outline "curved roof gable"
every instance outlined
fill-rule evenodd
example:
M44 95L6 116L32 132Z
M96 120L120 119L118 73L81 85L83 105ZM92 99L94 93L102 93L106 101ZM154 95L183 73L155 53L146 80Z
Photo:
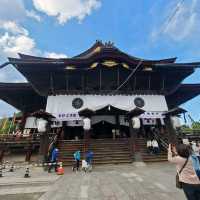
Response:
M176 61L176 57L172 58L163 59L159 60L152 60L144 59L132 56L120 50L116 47L115 47L113 43L109 42L103 43L102 42L97 40L89 49L78 55L71 58L58 58L60 59L52 58L37 57L35 56L27 55L19 53L19 55L20 59L24 60L41 61L61 61L80 60L85 60L100 56L101 57L108 57L110 56L116 58L120 58L134 62L142 60L144 62L146 62L150 64L163 63L173 63Z
M177 90L170 94L166 96L166 100L168 104L169 108L173 108L179 106L184 103L199 95L200 93L200 84L181 84L177 89Z
M1 99L9 104L13 106L19 110L25 112L32 112L39 109L44 109L46 104L46 98L44 97L39 96L34 90L31 85L32 84L26 83L0 83L0 99Z
M83 59L85 58L89 58L99 53L111 53L116 54L127 57L130 59L137 61L141 61L140 60L153 63L173 63L175 62L177 58L176 57L172 58L157 60L152 60L144 59L132 56L120 50L116 47L115 48L114 43L110 42L110 41L103 44L102 41L97 40L94 45L84 52L74 57L75 58Z

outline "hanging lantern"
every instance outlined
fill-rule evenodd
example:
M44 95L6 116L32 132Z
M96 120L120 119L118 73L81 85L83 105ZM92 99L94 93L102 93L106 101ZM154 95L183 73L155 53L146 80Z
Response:
M140 119L135 117L133 117L132 120L132 125L134 129L139 129L140 127Z
M47 130L47 126L48 122L47 121L42 119L38 119L37 122L37 124L38 132L43 133L41 132L46 132Z
M83 118L83 129L86 130L90 130L91 128L91 120L89 118L85 118L84 120Z
M171 121L174 128L176 129L181 127L181 123L179 118L177 117L171 117Z

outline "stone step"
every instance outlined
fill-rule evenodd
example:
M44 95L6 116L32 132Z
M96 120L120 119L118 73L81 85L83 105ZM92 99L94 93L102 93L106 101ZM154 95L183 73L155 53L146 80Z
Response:
M161 159L144 159L143 162L161 162L166 161L167 163L168 160L164 158L159 158Z
M132 161L128 160L122 160L118 161L114 160L111 160L107 161L97 161L93 163L93 166L98 165L103 165L118 164L123 164L132 163ZM73 166L74 163L72 162L64 162L63 165L66 166Z
M125 157L120 158L116 157L117 158L113 157L105 157L100 159L98 158L94 158L92 162L99 162L103 161L101 162L106 161L113 160L117 161L124 160L122 161L126 160L130 161L131 159L132 158L128 157L123 158ZM60 159L62 161L60 162L65 162L63 163L68 162L74 163L74 159L70 158L64 158Z
M103 155L125 155L123 156L128 155L130 154L130 150L128 153L128 151L126 152L122 151L114 152L116 151L112 151L108 152L94 152L94 156ZM73 153L67 152L61 152L60 151L59 156L73 156ZM80 153L83 155L83 152Z
M129 157L106 157L98 158L94 158L92 162L107 161L111 160L115 160L119 161L120 160L126 160L130 161L131 159L130 155ZM74 159L72 158L60 158L60 161L63 162L74 162Z
M94 164L109 164L124 163L128 163L132 162L132 160L130 154L130 145L128 141L129 140L120 140L105 139L101 140L90 140L89 143L89 149L94 152L94 156L93 161ZM81 157L83 154L84 147L83 143L77 141L73 143L73 141L64 141L59 145L60 149L59 157L61 161L62 161L64 165L72 165L74 162L73 154L78 148L81 152Z

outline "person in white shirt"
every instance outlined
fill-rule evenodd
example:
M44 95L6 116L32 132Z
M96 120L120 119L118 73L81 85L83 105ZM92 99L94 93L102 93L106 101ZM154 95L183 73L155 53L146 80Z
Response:
M153 149L152 144L152 142L149 138L147 141L147 149L149 153L152 153Z
M196 156L200 156L200 149L198 144L197 146L197 143L193 141L192 142L192 148L193 152Z
M153 139L152 142L153 152L154 154L158 154L159 152L159 147L158 143L156 139Z

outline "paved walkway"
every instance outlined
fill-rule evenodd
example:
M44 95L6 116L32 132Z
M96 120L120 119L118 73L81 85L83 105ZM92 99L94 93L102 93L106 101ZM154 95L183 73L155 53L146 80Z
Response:
M51 187L49 192L45 193L39 200L65 200L63 199L76 200L80 199L83 200L153 200L151 199L160 200L184 200L185 198L181 190L175 189L175 167L167 163L153 164L145 166L141 163L138 163L134 165L106 166L95 168L93 172L85 174L80 172L81 173L74 173L66 174L60 179Z
M15 173L5 172L4 175L6 177L0 178L0 199L11 200L66 200L142 200L184 200L185 198L182 191L175 188L175 167L167 162L163 163L151 164L146 165L143 163L138 163L126 165L101 166L95 167L92 173L85 173L83 172L73 173L70 168L65 169L65 176L58 176L53 173L49 174L41 169L43 168L31 168L31 178L27 179L23 178L24 173L24 169L19 169L14 172Z
M30 178L24 178L25 170L26 172L26 167L18 167L14 169L14 172L9 172L10 167L3 170L3 177L0 178L0 199L15 199L19 200L26 199L37 199L44 193L48 191L51 185L53 185L60 177L53 173L49 174L42 169L44 168L38 167L30 167ZM24 195L28 198L23 197L23 199L20 195L22 194ZM19 195L19 197L20 198L15 197ZM40 195L37 195L37 193L40 194ZM7 197L5 196L9 196L9 198ZM4 198L1 197L3 196Z

